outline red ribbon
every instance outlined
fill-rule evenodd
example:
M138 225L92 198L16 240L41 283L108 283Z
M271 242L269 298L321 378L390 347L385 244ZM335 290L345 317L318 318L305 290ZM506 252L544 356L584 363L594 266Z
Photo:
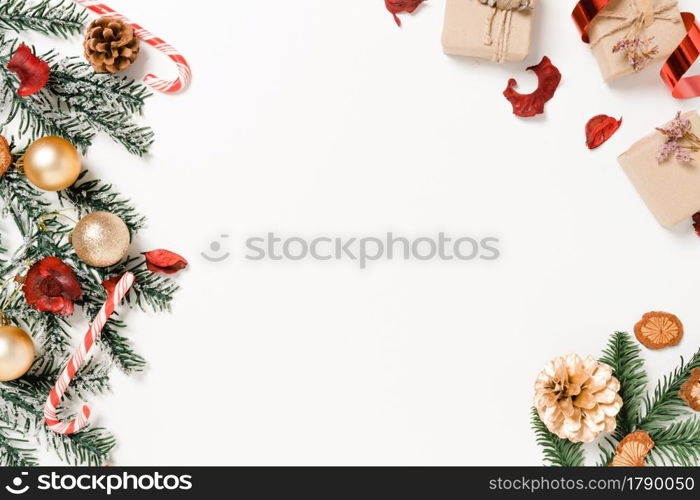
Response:
M681 43L666 61L661 71L661 77L671 91L674 98L681 99L686 99L700 96L700 75L682 78L687 72L700 55L700 29L693 14L685 12L681 14L687 34ZM572 13L573 19L585 43L590 43L588 32L591 23L598 13L607 6L610 0L580 0L576 5Z
M686 99L700 96L700 75L683 78L683 76L690 68L700 55L700 29L693 14L685 12L681 14L687 34L681 43L671 55L662 68L661 73L661 77L672 92L673 97L680 99Z
M592 21L599 12L607 6L610 0L580 0L575 7L572 13L573 19L585 43L590 43L588 32L588 30Z

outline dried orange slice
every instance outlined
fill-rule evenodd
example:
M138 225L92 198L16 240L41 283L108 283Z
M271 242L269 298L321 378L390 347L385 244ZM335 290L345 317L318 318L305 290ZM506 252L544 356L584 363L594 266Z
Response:
M683 336L683 326L680 320L675 315L664 312L647 312L635 326L635 336L642 344L651 349L660 349L678 344Z
M0 136L0 177L7 171L10 166L12 162L12 155L10 151L9 145L4 136Z
M645 460L650 451L654 446L654 442L646 432L642 431L637 431L626 436L617 446L615 455L609 466L628 467L632 467L645 466Z
M700 368L696 368L691 373L689 378L681 387L679 396L687 403L689 407L696 411L700 411Z

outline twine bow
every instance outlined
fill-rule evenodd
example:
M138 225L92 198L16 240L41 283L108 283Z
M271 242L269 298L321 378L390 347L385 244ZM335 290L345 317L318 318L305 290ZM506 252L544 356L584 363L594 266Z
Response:
M677 6L677 0L668 0L654 8L654 0L631 0L632 10L627 14L619 14L602 11L597 14L597 18L603 18L621 21L618 25L601 34L591 41L591 46L595 46L604 39L617 33L628 30L625 37L632 35L633 38L639 36L647 28L652 25L655 21L660 20L669 21L675 23L681 22L678 17L668 13L669 11Z
M519 10L532 9L532 2L535 0L478 0L483 4L488 5L491 9L486 20L486 28L484 38L484 45L491 46L494 44L494 19L498 10L504 11L497 28L496 44L494 53L493 60L499 62L503 62L507 54L508 42L510 35L512 23L512 15L515 10Z

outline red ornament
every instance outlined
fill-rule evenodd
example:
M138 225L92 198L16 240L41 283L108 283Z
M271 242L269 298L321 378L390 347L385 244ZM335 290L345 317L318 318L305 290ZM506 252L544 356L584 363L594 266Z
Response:
M413 13L417 8L424 0L385 0L385 4L387 9L393 16L396 23L400 28L401 24L401 21L397 15L397 13L404 12Z
M145 253L146 265L149 271L156 273L173 274L185 268L188 264L185 258L173 252L166 250L160 249Z
M549 58L545 56L538 65L526 68L536 73L538 80L538 87L533 93L524 95L514 90L517 85L517 81L511 78L506 89L503 94L512 104L514 114L521 117L531 117L544 113L544 104L552 98L561 80L561 74L557 68L552 64Z
M39 91L45 86L49 79L50 70L48 64L34 55L29 47L25 44L21 44L15 51L8 64L7 68L18 75L21 84L17 92L19 96L26 97Z
M71 268L56 257L46 257L33 265L27 275L23 287L23 291L28 304L39 311L46 311L67 316L72 314L74 310L73 301L78 299L83 294L80 286Z
M607 115L597 115L589 120L586 126L587 147L590 149L595 149L605 142L618 130L622 123L622 118L618 120Z

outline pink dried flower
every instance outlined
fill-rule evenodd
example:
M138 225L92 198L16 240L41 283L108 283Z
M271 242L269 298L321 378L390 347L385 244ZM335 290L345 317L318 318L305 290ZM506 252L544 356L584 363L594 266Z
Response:
M667 127L659 127L656 129L665 136L666 140L657 153L657 161L664 162L672 156L678 161L684 163L692 163L694 159L692 153L700 151L700 139L692 131L692 125L689 119L683 118L679 111L673 121Z
M627 38L619 40L612 49L613 53L625 52L629 63L633 68L636 73L645 68L659 53L659 49L658 45L651 45L655 37L643 38L639 36L632 39Z

